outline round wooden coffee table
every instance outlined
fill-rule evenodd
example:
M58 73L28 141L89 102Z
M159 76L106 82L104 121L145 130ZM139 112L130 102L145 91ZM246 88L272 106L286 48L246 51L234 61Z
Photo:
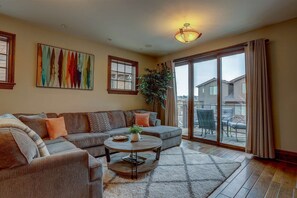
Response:
M131 142L129 137L129 140L124 142L114 141L112 137L104 141L106 155L106 159L108 164L108 168L113 171L119 174L126 175L130 175L132 179L135 178L137 179L138 173L144 173L156 168L160 155L162 143L161 139L153 136L141 135L141 140L137 142ZM149 153L145 153L137 154L141 152L151 151L156 150L156 156ZM118 152L110 157L110 150ZM127 153L131 153L128 155L127 157Z

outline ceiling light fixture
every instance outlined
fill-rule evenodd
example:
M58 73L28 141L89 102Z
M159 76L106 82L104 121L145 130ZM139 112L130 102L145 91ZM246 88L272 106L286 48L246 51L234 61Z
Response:
M200 33L190 27L190 23L186 23L185 22L184 27L180 28L178 32L175 35L175 39L179 41L180 42L185 43L189 43L199 38L200 36L201 38L202 33Z

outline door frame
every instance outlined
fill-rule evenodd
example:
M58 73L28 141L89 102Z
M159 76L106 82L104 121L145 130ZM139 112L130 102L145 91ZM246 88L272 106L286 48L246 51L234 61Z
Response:
M188 106L188 135L182 135L182 138L188 140L200 142L214 145L227 148L243 151L246 149L239 146L227 144L220 141L221 137L221 92L222 64L222 60L221 62L222 57L233 55L241 53L245 53L245 49L246 43L236 45L216 50L195 55L174 60L175 66L188 65ZM193 133L194 131L194 90L194 64L198 62L202 62L216 58L217 62L217 131L216 129L217 140L215 141L210 140L197 137L194 137Z

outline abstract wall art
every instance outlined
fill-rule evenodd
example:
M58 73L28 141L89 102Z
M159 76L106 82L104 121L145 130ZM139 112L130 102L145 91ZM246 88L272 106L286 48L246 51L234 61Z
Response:
M93 90L94 82L94 55L85 53L52 46L47 45L38 43L37 48L37 72L36 85L37 87L56 88L76 89L87 90Z

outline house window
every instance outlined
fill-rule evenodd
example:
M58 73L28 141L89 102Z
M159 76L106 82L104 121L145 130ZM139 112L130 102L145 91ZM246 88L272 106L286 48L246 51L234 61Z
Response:
M112 56L108 56L108 88L107 90L109 94L128 94L137 95L138 92L136 87L138 80L137 81L138 73L138 62L130 60Z
M211 86L210 89L210 95L217 95L217 86Z
M242 94L246 94L246 83L242 83Z
M202 92L203 94L205 90L203 89L205 88L202 88Z
M0 31L0 89L13 89L14 84L15 86L14 79L14 59L15 39L15 34L8 33Z

